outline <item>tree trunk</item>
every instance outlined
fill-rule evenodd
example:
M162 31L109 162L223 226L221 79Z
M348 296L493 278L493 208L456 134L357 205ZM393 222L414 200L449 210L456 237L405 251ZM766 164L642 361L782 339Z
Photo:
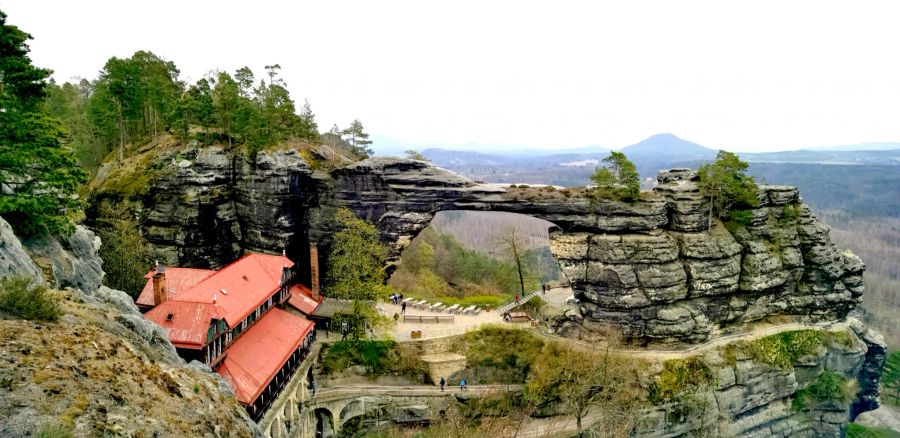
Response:
M711 230L712 219L714 200L714 196L710 195L709 203L708 222L708 227L707 231Z

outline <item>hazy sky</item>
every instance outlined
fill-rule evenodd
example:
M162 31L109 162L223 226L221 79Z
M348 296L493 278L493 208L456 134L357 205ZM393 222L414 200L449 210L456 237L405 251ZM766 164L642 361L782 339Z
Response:
M662 131L710 146L741 150L768 150L877 141L900 141L900 3L893 1L627 1L609 2L365 1L198 1L0 0L9 21L34 35L31 47L35 63L55 70L57 81L76 76L93 78L110 56L126 57L143 48L177 63L184 78L196 80L214 68L232 71L246 64L262 76L264 65L278 63L296 102L308 97L322 129L360 117L370 133L415 142L514 144L532 147L625 146Z

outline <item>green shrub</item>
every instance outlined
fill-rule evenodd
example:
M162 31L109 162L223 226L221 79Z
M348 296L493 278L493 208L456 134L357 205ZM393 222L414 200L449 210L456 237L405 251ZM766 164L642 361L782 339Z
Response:
M25 319L47 321L56 321L62 314L58 297L49 292L45 286L33 284L32 279L24 277L9 277L0 279L0 310Z
M792 403L792 410L799 411L811 406L828 403L837 404L837 405L846 404L853 400L857 391L856 381L852 379L848 379L829 370L824 370L816 379L813 383L797 392Z
M799 216L798 212L796 207L790 204L785 204L782 210L782 221L791 221L796 220Z
M681 394L695 391L707 387L715 382L715 377L711 369L701 358L691 357L683 360L673 359L664 362L662 372L650 386L648 399L655 405L671 399Z
M326 376L354 365L363 365L369 375L406 374L417 374L425 372L427 366L411 351L392 340L363 340L358 342L348 341L340 341L326 347L323 353L322 365Z
M453 348L457 352L466 356L467 360L467 379L472 383L523 383L529 374L532 365L541 352L545 343L528 330L502 328L498 326L489 326L479 330L467 333L458 340Z
M727 212L729 220L733 221L742 225L750 225L752 220L752 212L749 210L735 210Z

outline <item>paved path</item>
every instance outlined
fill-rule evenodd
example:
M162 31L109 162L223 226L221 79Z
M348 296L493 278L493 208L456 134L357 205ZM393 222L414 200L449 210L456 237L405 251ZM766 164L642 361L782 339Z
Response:
M744 332L720 336L703 343L677 349L661 349L643 348L637 349L619 348L610 350L615 354L638 358L663 360L674 359L680 359L723 346L729 343L737 341L750 341L783 332L808 329L825 330L836 330L847 329L850 325L845 321L837 322L809 323L790 323L764 327L753 327ZM543 336L563 341L575 346L595 350L602 347L596 342L582 341L541 332Z
M400 341L411 340L411 331L422 331L422 339L429 339L460 335L470 330L475 330L484 325L491 324L504 324L501 314L495 311L483 311L477 315L459 315L450 313L413 309L408 305L406 315L438 316L447 316L452 315L455 320L451 323L425 323L403 322L402 316L391 330L390 334L395 340ZM384 315L391 317L395 314L400 314L400 306L389 303L379 303L378 307ZM513 326L518 324L505 324Z

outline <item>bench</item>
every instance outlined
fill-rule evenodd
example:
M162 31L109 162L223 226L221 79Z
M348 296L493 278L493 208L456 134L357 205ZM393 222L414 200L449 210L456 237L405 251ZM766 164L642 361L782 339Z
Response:
M437 302L428 307L428 310L435 312L439 312L444 308L444 304L439 302Z
M426 307L428 303L427 304L427 300L420 300L420 301L412 303L411 307L419 309L422 309Z
M507 314L508 316L508 321L511 322L521 322L528 321L531 319L526 312L511 312Z
M448 313L455 313L459 311L461 309L459 304L455 304L453 305L448 307L444 310Z
M401 300L401 303L407 303L407 305L413 304L411 303L416 300L414 299L416 298L408 297Z
M454 316L450 315L403 315L403 322L430 323L454 323Z

